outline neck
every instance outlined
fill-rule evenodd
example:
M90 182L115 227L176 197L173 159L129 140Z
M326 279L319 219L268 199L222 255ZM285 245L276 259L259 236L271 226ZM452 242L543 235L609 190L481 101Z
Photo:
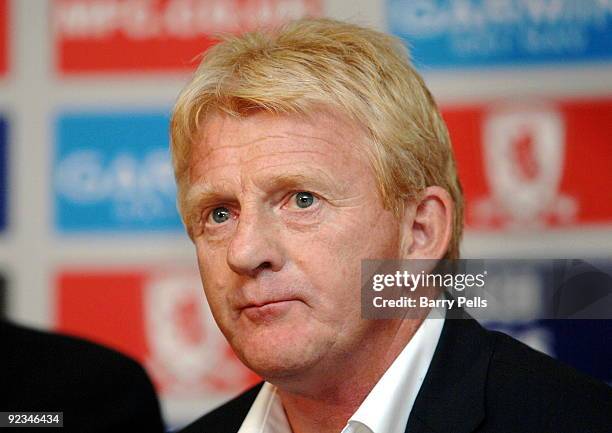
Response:
M294 433L336 433L340 432L385 372L408 343L423 321L424 316L416 319L392 320L380 321L381 331L375 338L364 339L358 349L341 355L314 371L300 377L275 382L288 419Z

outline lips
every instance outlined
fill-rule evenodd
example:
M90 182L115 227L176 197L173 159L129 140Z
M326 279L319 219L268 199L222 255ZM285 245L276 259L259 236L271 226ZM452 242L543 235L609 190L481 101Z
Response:
M245 285L230 295L234 298L229 300L235 307L239 311L250 308L260 308L272 304L281 303L291 301L299 301L304 300L300 294L301 291L296 288L291 286L266 284L264 287L252 285Z
M253 308L258 308L263 307L267 305L284 302L298 300L295 298L285 298L281 299L277 299L262 301L250 301L240 308L242 311L242 309Z
M294 298L290 298L288 299L278 299L266 301L249 303L240 309L240 312L253 322L269 322L285 315L299 300Z

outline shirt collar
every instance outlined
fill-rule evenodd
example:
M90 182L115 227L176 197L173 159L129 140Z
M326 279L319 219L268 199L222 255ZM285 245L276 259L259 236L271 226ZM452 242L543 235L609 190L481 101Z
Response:
M374 433L404 433L409 416L436 349L443 328L445 313L445 309L432 309L413 337L379 380L353 415L349 420L347 426L342 432L361 431L357 429L349 429L355 424L360 424L368 428Z
M265 382L262 387L245 418L238 433L291 433L292 431L287 419L279 396L276 387L269 382Z
M403 433L415 400L427 372L440 337L444 322L445 310L437 308L431 310L427 317L407 344L373 388L348 422L342 433ZM292 433L275 386L265 382L250 409L238 433Z

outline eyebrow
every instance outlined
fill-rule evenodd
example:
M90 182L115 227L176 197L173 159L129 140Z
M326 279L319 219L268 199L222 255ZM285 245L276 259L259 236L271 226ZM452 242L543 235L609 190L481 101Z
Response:
M193 220L194 214L204 203L220 200L228 196L218 193L211 184L206 184L202 183L190 186L184 200L184 204L183 208L185 215L185 219L190 222Z
M313 186L319 189L329 189L328 182L316 178L312 176L308 176L300 174L286 174L283 173L272 175L266 183L270 190L271 189L290 188L306 186Z

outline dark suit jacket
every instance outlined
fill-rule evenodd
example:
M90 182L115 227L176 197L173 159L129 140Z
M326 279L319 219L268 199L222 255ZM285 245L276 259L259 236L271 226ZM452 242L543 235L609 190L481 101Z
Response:
M499 332L487 331L471 318L446 320L437 348L409 418L406 433L479 432L513 433L517 432L534 433L612 433L612 389L605 385ZM199 419L179 433L220 433L237 432L260 388L261 384ZM452 314L465 314L460 311Z
M117 352L80 339L32 330L0 321L0 411L27 411L64 412L64 426L62 431L84 433L118 432L122 431L154 433L164 431L159 404L150 380L140 365Z

